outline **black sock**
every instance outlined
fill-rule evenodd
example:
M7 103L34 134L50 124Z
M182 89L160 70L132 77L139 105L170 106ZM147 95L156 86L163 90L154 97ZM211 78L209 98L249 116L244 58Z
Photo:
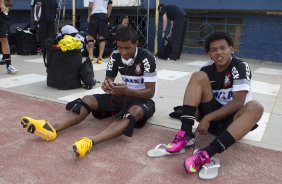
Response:
M182 123L181 127L182 128L180 129L185 131L187 136L192 137L193 137L192 127L194 124L196 109L196 107L188 105L183 105L183 109L182 116L180 118Z
M205 147L203 150L207 151L210 157L214 156L216 153L220 153L222 152L232 145L236 142L233 136L226 130L219 136L212 141L209 146Z
M3 60L5 60L6 64L7 69L9 66L10 64L11 66L11 58L10 54L3 54Z

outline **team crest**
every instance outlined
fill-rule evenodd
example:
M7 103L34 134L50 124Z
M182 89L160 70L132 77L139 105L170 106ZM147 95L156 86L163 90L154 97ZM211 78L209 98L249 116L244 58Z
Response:
M141 74L141 64L136 64L135 67L135 73L137 74Z
M229 74L228 73L225 77L224 84L225 87L230 85L231 84L231 80L230 79L231 75Z

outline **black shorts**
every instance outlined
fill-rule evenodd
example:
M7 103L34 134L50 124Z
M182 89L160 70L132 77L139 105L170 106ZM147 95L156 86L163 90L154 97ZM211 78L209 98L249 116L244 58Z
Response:
M97 36L97 35L102 36L106 38L107 38L108 34L108 29L109 31L108 25L107 14L103 13L98 13L96 14L92 14L90 17L90 21L88 27L88 34L94 38L98 37Z
M130 128L130 133L132 134L134 127L137 128L141 128L146 124L147 120L148 119L154 114L155 110L155 102L151 99L143 99L127 96L121 96L106 94L97 94L93 95L95 96L98 102L98 109L92 112L93 116L97 118L104 118L112 116L121 112L122 111L128 111L128 109L134 105L137 105L143 108L143 116L140 120L136 122L136 123L131 130Z
M1 16L0 17L0 38L7 38L8 36L9 29L8 24L8 19L6 19Z
M208 130L211 133L218 136L227 129L227 128L233 121L233 120L235 113L234 114L229 116L224 119L216 121L212 121ZM198 108L200 117L204 117L205 115L210 113L216 110L217 110L223 106L214 99L216 98L214 98L209 102L205 103L201 103Z

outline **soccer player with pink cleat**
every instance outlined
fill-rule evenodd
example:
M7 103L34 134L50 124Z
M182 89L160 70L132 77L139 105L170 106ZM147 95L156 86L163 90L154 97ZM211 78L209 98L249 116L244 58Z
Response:
M168 152L178 152L184 147L194 142L194 135L205 134L209 132L217 136L209 145L193 153L193 155L187 157L184 162L184 167L188 174L192 174L200 171L203 166L210 163L214 155L222 152L239 140L249 132L257 127L257 123L260 119L263 113L263 107L258 101L252 100L251 83L251 71L247 63L235 57L232 38L227 32L213 32L206 39L205 49L212 61L201 68L200 71L194 72L191 76L185 91L182 110L182 114L180 118L181 122L181 128L177 133L174 140L170 143L166 150ZM195 132L192 132L192 127L196 118L199 124Z

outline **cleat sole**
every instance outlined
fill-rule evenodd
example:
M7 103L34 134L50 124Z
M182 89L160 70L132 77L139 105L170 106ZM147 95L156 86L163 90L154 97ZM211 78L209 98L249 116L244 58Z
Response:
M184 163L184 167L187 174L192 175L194 173L189 173L186 167L185 162Z
M26 118L22 118L21 123L24 129L25 128L28 126L29 122Z
M184 166L186 173L190 175L190 174L186 168L185 163L184 161Z
M78 153L76 145L73 145L73 149L77 157L79 157L79 153Z
M27 131L33 134L35 133L36 128L32 123L30 126L29 124Z
M22 123L23 128L27 128L27 132L38 135L39 136L44 140L49 141L51 141L55 139L56 137L56 135L54 136L48 134L47 132L40 130L40 128L36 128L36 126L26 118L22 118L21 121L21 125ZM50 127L46 125L49 122L45 121L46 122L44 126L42 127L45 128L47 130L48 130L56 134L56 132L51 129L50 128Z

